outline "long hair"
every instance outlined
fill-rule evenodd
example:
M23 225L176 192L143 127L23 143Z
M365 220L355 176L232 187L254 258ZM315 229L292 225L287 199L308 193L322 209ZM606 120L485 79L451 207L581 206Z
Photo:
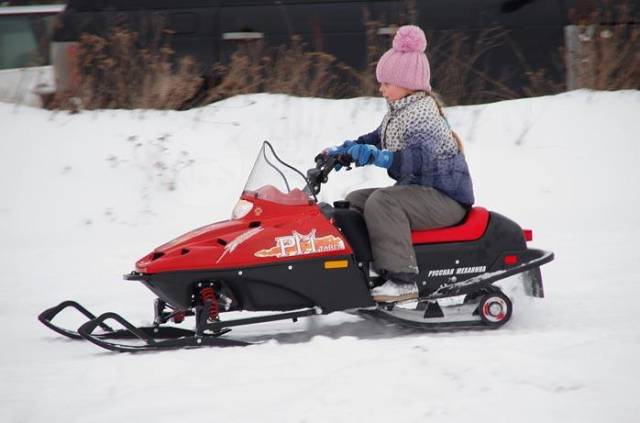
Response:
M439 95L432 91L426 91L427 95L431 97L434 101L438 109L438 111L442 118L446 121L448 126L450 127L446 118L443 111L443 103ZM464 145L462 140L458 134L450 128L452 136L458 148L459 152L464 154Z

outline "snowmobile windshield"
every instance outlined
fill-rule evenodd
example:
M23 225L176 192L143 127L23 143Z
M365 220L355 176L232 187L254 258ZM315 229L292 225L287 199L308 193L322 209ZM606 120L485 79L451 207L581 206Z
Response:
M270 143L265 141L262 146L243 191L243 196L248 196L285 205L305 205L315 201L307 188L307 181L303 174L292 166L284 162L278 157Z

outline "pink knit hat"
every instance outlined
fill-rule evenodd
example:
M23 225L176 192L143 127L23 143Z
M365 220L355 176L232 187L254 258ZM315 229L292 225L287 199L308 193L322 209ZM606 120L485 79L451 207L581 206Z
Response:
M378 82L391 84L412 90L431 90L430 79L430 69L428 60L424 52L427 46L427 42L425 34L419 27L410 25L400 27L394 37L392 48L385 53L378 62L376 70L376 75Z

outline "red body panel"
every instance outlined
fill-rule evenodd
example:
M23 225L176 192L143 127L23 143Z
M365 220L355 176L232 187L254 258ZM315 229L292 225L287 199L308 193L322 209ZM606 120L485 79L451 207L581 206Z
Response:
M316 203L288 205L265 200L246 194L241 198L254 204L248 215L241 218L214 223L197 229L181 236L159 247L136 263L136 270L141 273L152 274L163 272L191 270L242 268L299 259L352 255L352 250L343 234L322 213ZM474 207L463 225L447 228L412 232L413 244L468 241L480 238L486 229L489 217L488 210Z
M489 219L489 213L485 208L475 207L470 210L464 223L460 225L452 227L412 232L412 240L413 244L423 244L453 242L472 241L481 238L487 227Z
M251 201L254 205L251 211L243 218L215 223L192 231L160 247L141 259L136 264L136 271L144 273L152 273L186 270L219 269L249 267L293 259L341 256L352 254L352 250L343 235L322 213L316 204L294 205L283 205L246 196L242 196L244 200Z

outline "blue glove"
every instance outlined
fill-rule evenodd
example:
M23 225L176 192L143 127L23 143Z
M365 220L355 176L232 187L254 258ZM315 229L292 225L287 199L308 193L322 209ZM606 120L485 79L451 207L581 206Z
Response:
M380 167L388 169L391 165L393 161L393 155L394 153L388 150L378 150L375 146L367 144L357 144L350 147L348 151L358 166L364 166L369 164L373 164Z
M328 147L324 149L315 157L314 161L319 161L317 160L323 157L326 159L329 156L336 156L342 154L346 154L349 148L357 142L348 140L343 142L343 144L336 146Z
M357 144L355 141L347 140L340 145L327 148L320 154L327 156L337 156L341 154L347 154L349 148L352 146ZM339 171L342 167L341 163L337 163L334 168L335 171Z
M355 141L348 140L343 142L344 143L338 146L334 146L327 149L327 154L330 156L336 156L341 154L345 154L348 152L349 148L357 144L356 143Z

